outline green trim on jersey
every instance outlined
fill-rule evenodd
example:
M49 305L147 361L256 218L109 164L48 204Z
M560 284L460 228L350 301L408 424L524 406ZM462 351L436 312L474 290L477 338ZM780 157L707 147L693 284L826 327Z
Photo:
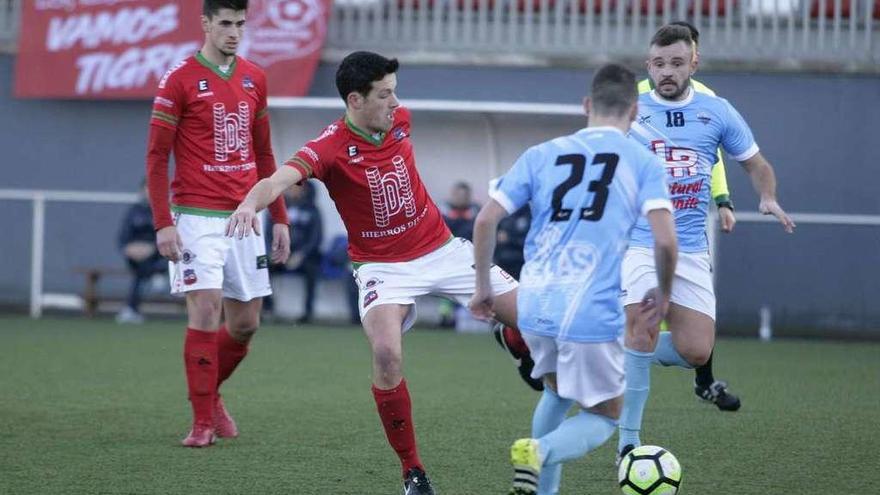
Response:
M152 117L162 121L166 122L175 126L178 124L178 119L173 115L163 112L156 110L152 110Z
M352 263L352 267L355 271L356 270L362 266L367 264L374 263L379 263L377 262L357 262L353 261ZM448 240L436 249L439 249L445 246L451 242L455 239L455 235L451 235ZM409 261L413 261L411 260L406 260Z
M228 72L221 71L218 65L214 64L206 59L200 52L195 55L196 60L204 66L209 69L222 79L227 81L233 76L237 63L237 58L236 56L231 64L230 64Z
M200 216L222 218L227 218L235 211L231 210L216 210L204 208L190 207L175 205L171 205L171 210L176 213L195 215Z
M710 186L710 191L714 200L717 204L730 201L730 193L727 181L726 170L720 147L717 152L718 158L717 164L712 170ZM692 78L691 83L694 91L712 96L717 96L715 92L702 83ZM639 94L647 93L653 90L654 86L653 82L650 78L646 78L638 83L638 90Z
M375 137L364 130L363 130L358 127L349 119L348 115L346 115L344 121L348 128L358 135L374 145L379 146L383 143L386 133L382 132L378 133L378 137Z

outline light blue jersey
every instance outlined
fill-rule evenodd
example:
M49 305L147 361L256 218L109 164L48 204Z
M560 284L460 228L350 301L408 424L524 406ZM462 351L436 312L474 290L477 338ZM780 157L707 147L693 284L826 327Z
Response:
M675 221L680 251L687 253L705 252L709 249L706 233L706 219L709 207L711 174L718 158L717 150L720 146L737 161L743 161L755 155L759 151L750 129L742 117L725 99L689 90L690 94L684 101L672 102L660 98L654 91L639 96L639 115L631 127L630 136L655 154L665 163L670 194L675 211ZM642 218L633 231L632 246L653 247L653 239L647 220Z
M604 342L616 340L624 329L624 316L620 299L621 261L633 227L641 215L655 209L672 209L664 176L665 170L657 158L615 128L598 127L584 129L572 135L557 138L528 149L507 173L493 185L489 194L510 213L529 203L533 220L524 247L525 259L518 294L518 327L524 332L575 342Z

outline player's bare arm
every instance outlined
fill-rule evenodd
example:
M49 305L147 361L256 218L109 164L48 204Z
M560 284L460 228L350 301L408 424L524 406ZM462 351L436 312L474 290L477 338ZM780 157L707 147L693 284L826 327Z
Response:
M648 212L647 216L654 239L654 249L655 263L658 281L658 287L655 295L647 294L646 299L650 296L654 299L656 325L665 317L669 305L669 301L677 259L678 249L676 233L673 215L670 211L663 209L656 209Z
M744 168L750 177L754 188L760 197L759 210L762 214L775 216L779 221L787 233L794 233L795 224L778 203L776 195L776 179L774 169L759 151L755 155L741 163Z
M284 166L277 170L272 176L261 180L252 188L234 213L230 216L225 234L230 237L235 236L239 238L249 236L251 232L261 236L259 221L255 213L265 208L280 195L283 191L304 179L301 173L292 167Z
M496 244L497 229L499 222L509 214L495 199L490 199L482 208L475 221L474 232L474 253L476 276L476 283L475 292L468 306L475 317L488 320L494 317L494 295L492 289L490 274L490 269L492 265L492 258Z

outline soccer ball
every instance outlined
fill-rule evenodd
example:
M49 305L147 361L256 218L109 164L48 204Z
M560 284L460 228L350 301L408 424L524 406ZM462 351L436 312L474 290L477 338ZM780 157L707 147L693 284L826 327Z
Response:
M674 495L678 492L681 482L682 473L680 464L672 453L658 446L641 446L634 449L620 460L618 475L619 484L624 494L629 495Z

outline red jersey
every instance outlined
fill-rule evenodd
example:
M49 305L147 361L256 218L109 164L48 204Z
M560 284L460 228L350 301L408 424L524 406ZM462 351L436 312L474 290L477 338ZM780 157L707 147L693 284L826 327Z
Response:
M286 164L299 170L304 177L315 177L325 184L339 212L348 233L350 258L356 262L398 262L412 260L435 250L448 241L451 235L436 205L428 194L415 166L415 159L410 137L410 112L403 107L396 109L394 125L389 133L370 136L343 117L327 127L321 135L301 148Z
M158 93L153 102L151 124L173 132L173 152L176 166L171 188L173 205L177 208L228 211L234 210L259 178L271 175L275 168L269 135L266 76L260 68L242 57L236 57L226 73L198 54L186 59L168 71L160 81ZM150 185L157 229L170 224L170 213L162 196L167 197L167 160L163 171L156 172L150 160L157 157L148 155L151 180L155 174L158 183L163 172L165 184ZM283 203L272 204L272 215L277 223L287 223ZM151 134L150 153L155 148Z

